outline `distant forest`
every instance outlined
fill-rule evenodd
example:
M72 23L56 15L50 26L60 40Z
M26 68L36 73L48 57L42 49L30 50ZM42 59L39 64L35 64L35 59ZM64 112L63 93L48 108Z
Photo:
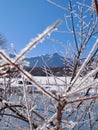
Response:
M67 67L68 68L62 67L56 67L50 68L46 68L36 67L38 68L34 68L33 70L30 68L26 68L26 70L30 72L32 75L37 76L49 76L53 75L58 76L66 76L64 75L70 76L71 72L69 68Z

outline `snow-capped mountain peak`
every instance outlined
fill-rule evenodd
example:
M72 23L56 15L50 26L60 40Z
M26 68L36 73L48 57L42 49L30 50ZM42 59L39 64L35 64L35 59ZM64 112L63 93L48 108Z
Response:
M35 66L36 63L36 68L37 67L41 67L45 66L54 67L60 67L64 66L64 57L57 53L53 53L55 54L48 54L40 56L28 58L25 58L25 61L28 61L30 63L30 67L31 67Z

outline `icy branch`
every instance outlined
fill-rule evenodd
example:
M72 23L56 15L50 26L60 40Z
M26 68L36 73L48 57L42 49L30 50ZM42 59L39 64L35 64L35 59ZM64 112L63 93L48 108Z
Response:
M28 72L23 69L22 69L19 67L14 63L9 59L11 58L8 58L5 54L4 55L2 51L2 54L0 51L1 56L11 65L17 68L20 73L27 79L31 82L36 85L36 86L40 91L44 93L48 96L53 99L58 100L55 96L54 98L54 95L46 90L47 89L42 88L44 87L42 86L34 80L32 75L30 74L28 73L30 72Z
M15 63L21 59L24 55L26 53L32 49L36 44L44 40L46 36L53 32L61 22L59 19L58 21L57 21L52 25L48 27L47 27L45 31L42 32L44 33L42 33L36 37L36 38L31 40L27 45L20 53L19 56L18 54L14 62Z
M45 130L47 126L48 126L50 122L54 120L55 117L56 119L56 112L52 117L45 122L43 123L45 124L41 125L36 129L39 130L43 130L44 129Z
M98 44L98 39L97 39L93 47L92 48L92 49L85 60L81 67L77 73L74 79L72 80L71 85L73 85L79 76L81 72L86 65L89 61L91 57L94 53Z
M79 92L84 91L89 88L93 88L94 89L98 83L98 80L97 79L92 82L90 82L85 86L84 84L82 88L81 85L83 84L79 84L77 87L76 89L75 87L75 90L70 91L72 92L65 93L67 94L63 97L69 97ZM78 87L79 87L80 88L78 88Z
M50 0L47 1L49 2L57 7L59 7L59 8L64 10L67 11L68 9L64 7L59 4L57 4L57 3Z

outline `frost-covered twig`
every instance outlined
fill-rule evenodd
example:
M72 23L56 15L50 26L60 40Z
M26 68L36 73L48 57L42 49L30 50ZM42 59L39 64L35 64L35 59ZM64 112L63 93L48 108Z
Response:
M48 2L49 2L57 7L59 7L59 8L64 10L67 11L68 9L64 7L59 4L58 4L55 2L51 0L48 0Z
M26 104L26 108L28 117L29 124L30 126L30 130L32 130L32 125L31 116L30 118L31 113L29 109L29 105L27 97L27 87L23 81L23 87L24 95L24 99ZM24 80L25 80L25 79L24 78Z
M98 98L98 94L97 96L94 96L82 98L70 101L67 102L67 104L80 102L83 101L89 101L87 100L97 99Z
M22 57L23 59L23 57L25 54L26 53L32 49L35 45L44 40L47 35L51 35L49 34L52 33L57 27L61 22L61 20L56 21L53 25L52 25L46 28L44 32L43 30L43 33L39 34L36 38L31 40L27 45L20 53L20 54L17 55L14 61L14 63L18 62Z
M54 116L53 114L51 118L50 118L37 128L36 130L49 130L46 128L50 125L50 121L51 122L55 119L57 114L55 112Z
M89 83L85 86L83 85L81 88L82 83L79 87L79 88L76 89L75 87L75 90L73 90L65 94L66 95L61 97L64 98L65 97L69 97L73 95L74 95L79 92L84 91L89 88L94 89L98 83L98 80L94 80L93 82Z
M98 38L95 43L87 57L82 65L76 75L74 79L72 80L71 85L72 86L80 75L81 72L86 65L89 61L91 57L94 53L96 49L96 48L98 45Z
M45 94L51 98L57 101L58 101L58 97L57 99L53 94L48 91L42 86L37 82L34 80L32 75L23 69L22 69L18 66L16 65L18 64L13 63L10 58L7 57L6 54L5 54L2 52L0 52L0 55L7 61L8 61L9 64L17 68L18 71L27 79L33 84L35 84L38 89Z
M38 89L39 90L46 95L55 100L58 101L58 98L57 98L50 92L46 90L46 89L33 79L33 76L26 71L22 69L18 68L17 68L23 75L26 79L28 79L32 84L36 84L35 85Z
M97 73L98 71L98 66L97 68L93 70L84 77L76 87L76 89L81 88L81 86L85 81L87 78Z
M73 13L73 9L71 0L69 0L69 4L70 12L71 21L73 33L75 45L78 53L79 50L78 49L78 44L77 40L76 31L74 24L75 24L74 21Z

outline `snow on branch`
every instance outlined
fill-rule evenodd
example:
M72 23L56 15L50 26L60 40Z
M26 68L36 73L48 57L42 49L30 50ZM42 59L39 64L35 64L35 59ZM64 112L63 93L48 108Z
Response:
M0 54L1 58L5 60L7 63L10 63L11 61L9 57L6 53L5 51L0 49Z
M79 84L77 88L74 88L76 89L71 91L67 93L66 94L66 95L61 98L68 97L69 97L76 94L77 93L88 89L89 88L93 88L94 89L98 83L98 79L94 80L93 82L89 82L86 86L84 84L83 87L79 86L82 84ZM78 87L79 87L79 88L78 89Z
M56 2L49 0L48 1L48 2L56 6L57 7L58 7L63 10L67 11L68 9L64 7L59 4L56 3Z
M72 80L71 85L73 85L79 76L81 72L86 65L87 64L94 53L96 49L96 48L98 45L98 39L97 39L91 50L88 55L81 67L77 73L74 79ZM89 76L89 75L88 74L88 76Z
M52 25L46 28L43 32L44 33L39 34L36 38L31 40L27 45L20 53L20 54L17 55L14 62L15 63L21 59L23 58L24 54L31 50L36 44L42 42L45 38L46 36L51 34L57 27L61 22L61 20L56 21L53 25Z
M55 119L57 114L56 113L51 116L53 117L51 117L46 121L45 121L42 126L42 124L36 129L39 130L49 130L47 128L50 123L51 122ZM51 130L53 130L52 128Z
M11 65L17 68L20 73L27 79L34 84L35 84L38 89L42 91L41 92L45 93L46 95L55 100L58 100L53 94L48 91L42 86L34 80L32 75L28 72L23 69L22 70L19 66L18 67L16 63L15 65L14 61L13 63L10 58L6 56L7 55L2 52L0 52L0 55Z

